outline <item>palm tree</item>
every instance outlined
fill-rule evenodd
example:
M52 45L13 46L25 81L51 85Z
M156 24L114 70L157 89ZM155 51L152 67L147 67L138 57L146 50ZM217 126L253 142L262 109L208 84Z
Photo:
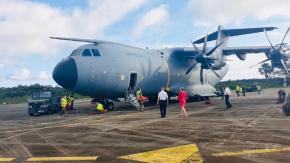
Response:
M274 71L273 67L268 63L263 63L259 69L260 70L258 70L260 74L265 76L265 77L267 80Z

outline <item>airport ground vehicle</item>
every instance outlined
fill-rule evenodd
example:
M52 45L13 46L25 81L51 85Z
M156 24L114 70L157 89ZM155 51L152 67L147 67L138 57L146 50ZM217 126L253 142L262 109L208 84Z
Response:
M51 91L38 91L32 93L32 98L28 103L28 113L30 116L42 114L50 114L58 112L60 109L59 103L57 99L57 96Z
M246 88L246 92L254 92L258 90L258 86L257 82L253 82L251 86L251 87Z

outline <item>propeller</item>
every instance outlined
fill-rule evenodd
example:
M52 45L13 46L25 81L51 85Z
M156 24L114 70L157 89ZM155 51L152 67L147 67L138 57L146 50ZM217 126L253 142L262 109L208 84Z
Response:
M287 63L286 62L288 57L287 57L285 53L287 50L285 51L282 49L285 39L287 36L290 30L290 27L289 27L284 35L281 43L275 46L274 47L271 41L272 40L270 40L266 30L264 30L264 32L268 41L271 46L271 50L270 51L267 55L268 59L267 59L256 64L248 68L251 68L255 66L271 60L275 60L275 63L280 61L279 67L284 67L282 68L286 71L287 75L288 73ZM275 66L272 61L272 67Z
M203 69L207 69L211 70L214 74L220 78L220 75L216 72L215 71L211 65L212 61L217 59L215 59L210 57L208 57L212 54L223 44L223 41L221 42L209 51L207 51L207 40L208 34L207 34L204 39L204 42L202 51L194 44L192 44L194 48L197 53L197 54L194 58L196 62L187 70L185 74L188 75L197 64L199 63L201 64L200 75L200 81L202 85L203 83Z

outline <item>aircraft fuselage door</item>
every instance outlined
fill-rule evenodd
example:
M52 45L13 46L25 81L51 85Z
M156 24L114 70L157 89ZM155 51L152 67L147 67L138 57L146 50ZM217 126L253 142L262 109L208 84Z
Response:
M130 88L131 91L135 91L137 83L137 73L130 73L129 90Z

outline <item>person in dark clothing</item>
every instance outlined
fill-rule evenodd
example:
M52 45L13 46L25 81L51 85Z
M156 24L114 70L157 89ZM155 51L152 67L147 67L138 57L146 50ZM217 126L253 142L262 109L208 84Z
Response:
M221 100L224 100L224 91L225 87L223 86L221 86L220 89L221 96Z
M284 89L280 89L278 92L278 98L276 104L279 104L284 103L284 102L286 98L286 91Z
M244 85L242 88L242 92L243 96L246 96L246 93Z
M282 107L283 113L284 111L285 116L290 116L290 95L288 94L286 99Z
M168 94L165 92L163 87L162 87L160 92L158 94L157 104L159 104L160 108L160 110L161 118L165 118L166 114L166 108L168 104Z

